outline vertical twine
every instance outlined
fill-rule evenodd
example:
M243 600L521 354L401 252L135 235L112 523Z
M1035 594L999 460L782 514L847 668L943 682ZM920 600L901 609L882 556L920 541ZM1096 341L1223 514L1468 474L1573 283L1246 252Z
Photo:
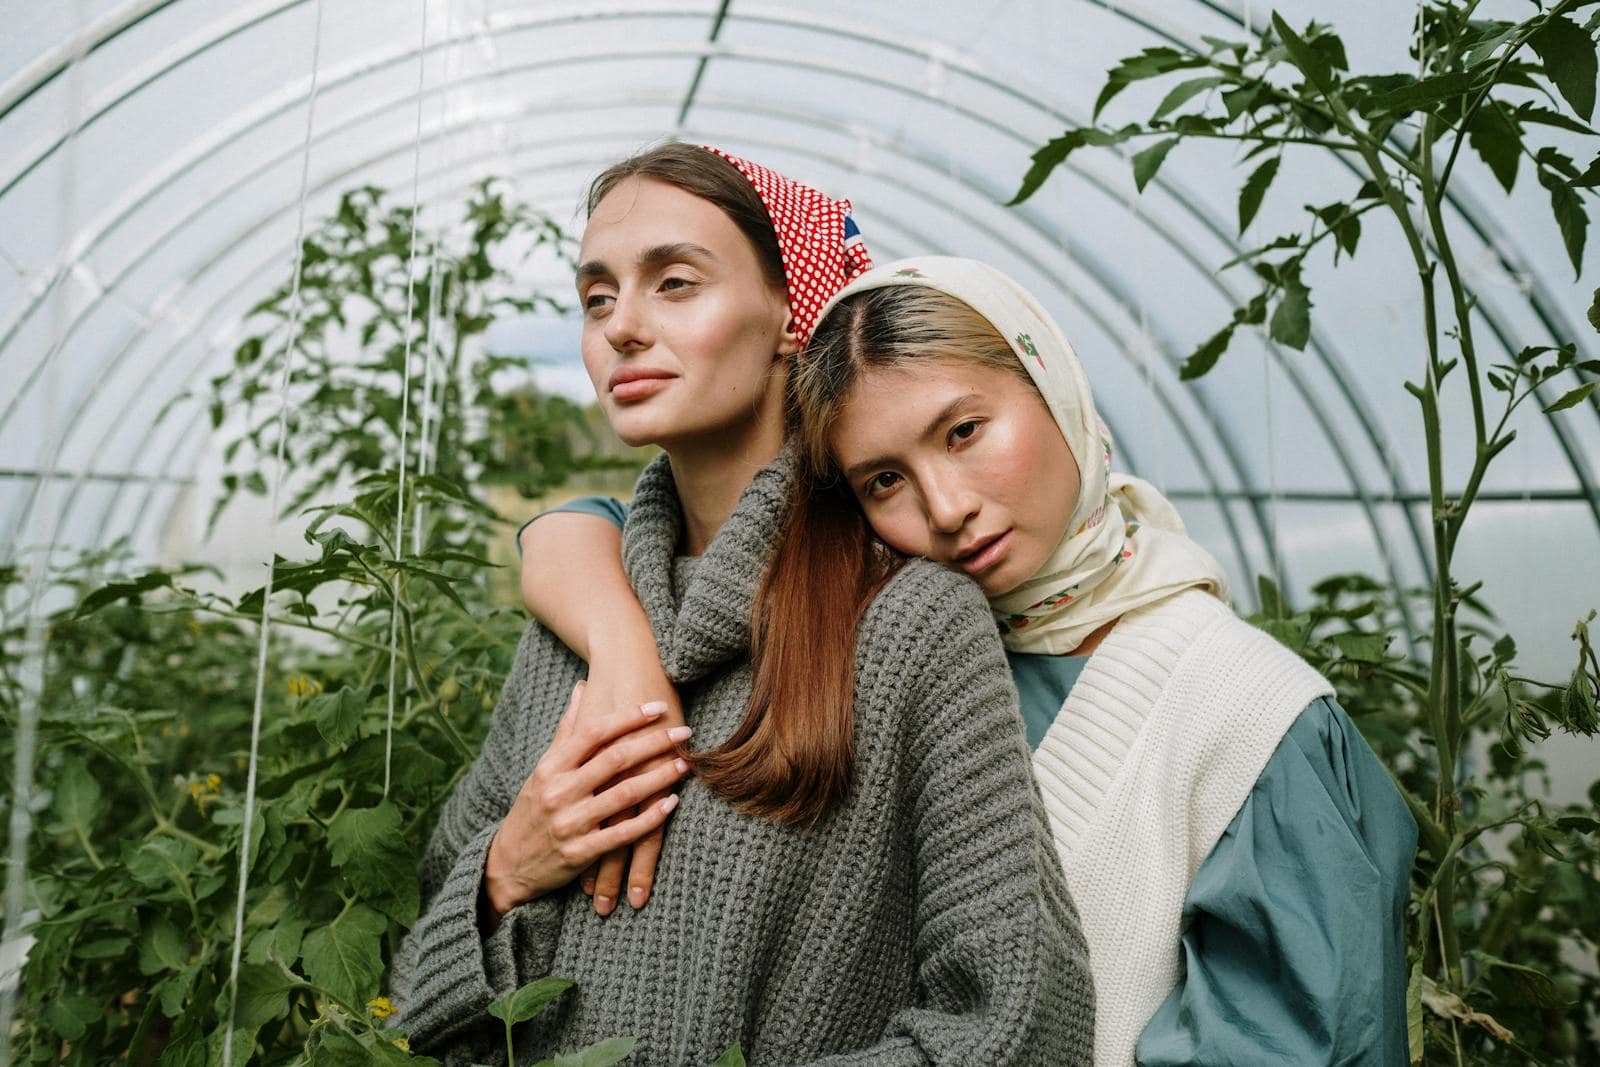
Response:
M17 964L14 979L0 973L0 1066L12 1063L12 1034L24 960L32 942L24 927L31 924L26 910L28 845L32 828L32 808L38 717L42 706L48 638L41 608L60 519L46 520L47 508L41 508L30 521L31 551L24 605L24 633L18 677L20 701L9 818L9 847L6 867L4 924L0 931L0 965L14 955ZM67 328L67 284L73 264L65 264L53 283L50 336L54 339L44 367L43 451L35 473L36 494L44 497L54 476L64 427L58 425L60 390L60 356ZM78 139L83 120L82 64L85 52L75 52L66 70L66 138L61 156L63 176L56 191L63 255L70 256L78 207L77 185ZM79 26L88 18L83 0L76 0L73 24Z
M407 268L407 287L402 376L402 403L400 419L399 460L393 548L397 559L403 555L403 540L409 418L409 398L414 316L418 221L421 212L420 193L420 167L423 112L423 94L426 66L428 0L421 0L421 37L418 53L417 103L414 140L411 227ZM392 756L398 652L398 635L403 579L397 568L391 591L390 661L388 674L383 797L388 799L392 780Z
M316 0L310 80L303 145L290 298L290 315L284 344L278 394L277 434L270 497L270 522L277 522L287 437L287 418L292 365L301 327L303 254L310 151L319 83L323 9L323 0ZM228 987L228 1013L223 1050L223 1067L232 1066L238 982L243 943L245 907L248 887L251 841L258 776L259 751L270 627L270 605L274 584L276 555L269 546L268 571L263 592L244 810L241 828L240 869Z

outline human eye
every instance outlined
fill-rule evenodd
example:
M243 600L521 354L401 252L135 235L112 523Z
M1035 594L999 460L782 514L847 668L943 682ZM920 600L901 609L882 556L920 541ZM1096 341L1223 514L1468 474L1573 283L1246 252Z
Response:
M593 288L583 295L583 307L586 314L592 314L608 309L615 300L615 295L609 291L597 288Z
M969 419L956 424L949 433L949 442L952 447L959 445L973 438L980 428L981 420Z
M898 474L886 471L874 475L867 479L863 486L863 491L866 496L872 499L879 499L891 492L897 487L901 480Z
M682 293L694 287L697 283L692 279L687 277L675 275L669 275L662 278L660 284L660 289L665 292L676 293Z

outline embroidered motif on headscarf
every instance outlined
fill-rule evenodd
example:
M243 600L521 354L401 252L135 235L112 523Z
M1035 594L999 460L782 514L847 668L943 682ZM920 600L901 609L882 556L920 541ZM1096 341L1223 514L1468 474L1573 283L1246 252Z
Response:
M757 191L772 221L782 257L796 334L802 346L808 341L824 304L846 283L872 268L871 258L851 214L850 201L837 200L762 165L734 156L713 146L701 146L736 166Z
M1093 631L1129 611L1196 586L1227 600L1227 582L1220 564L1188 535L1174 507L1147 481L1111 472L1112 436L1098 416L1086 376L1065 335L1036 299L1008 276L979 262L951 257L927 256L877 267L851 282L824 307L819 322L839 300L866 289L911 284L939 290L968 304L995 328L1035 383L1079 467L1080 492L1060 543L1032 578L990 601L1007 647L1017 652L1070 653Z

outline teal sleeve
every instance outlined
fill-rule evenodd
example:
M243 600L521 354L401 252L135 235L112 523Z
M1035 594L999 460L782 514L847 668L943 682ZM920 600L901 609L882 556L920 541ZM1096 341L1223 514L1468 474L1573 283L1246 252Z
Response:
M1292 725L1237 815L1197 872L1184 906L1183 976L1141 1035L1135 1058L1144 1067L1184 1064L1407 1064L1403 922L1417 833L1415 823L1390 778L1345 712L1332 699L1318 699Z
M530 524L544 515L561 512L572 512L592 515L610 521L621 529L625 524L628 513L628 505L612 497L596 496L588 496L578 498L540 513L522 524L515 533L514 542L519 558L523 555L519 536Z

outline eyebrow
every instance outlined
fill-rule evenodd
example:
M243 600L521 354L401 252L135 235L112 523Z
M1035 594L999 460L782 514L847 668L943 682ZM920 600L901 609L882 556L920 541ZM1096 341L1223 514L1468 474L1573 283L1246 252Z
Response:
M967 393L955 398L941 408L928 422L917 439L924 440L935 435L943 424L953 417L957 411L971 402L980 399L977 393ZM895 456L877 456L852 466L845 471L847 480L852 481L876 468L893 465Z
M642 251L636 258L636 266L642 271L658 268L666 263L684 260L717 260L715 254L703 246L692 242L676 242L653 246ZM612 271L603 261L593 260L580 264L576 271L576 278L580 283L585 280L612 277Z

